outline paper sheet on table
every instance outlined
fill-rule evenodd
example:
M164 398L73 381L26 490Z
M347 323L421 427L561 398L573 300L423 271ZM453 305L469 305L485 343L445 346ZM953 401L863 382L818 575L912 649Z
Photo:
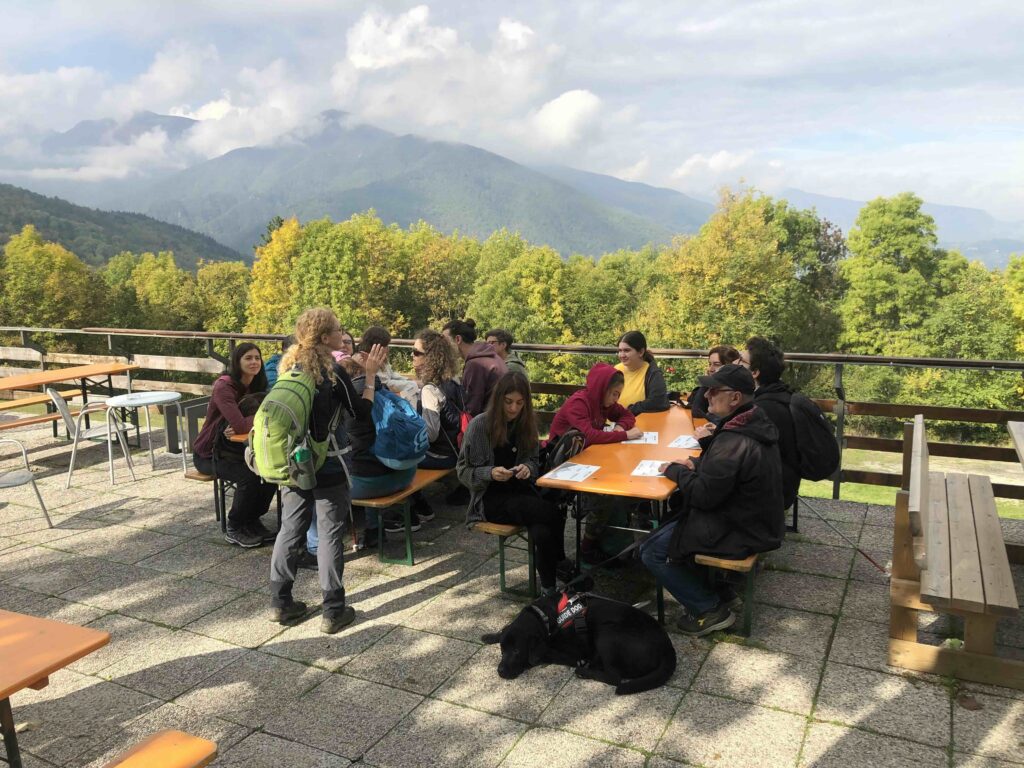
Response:
M545 476L548 479L575 482L583 481L600 469L600 466L592 465L579 464L571 462L566 462L561 465L550 472Z
M623 441L626 444L649 444L651 445L658 444L659 433L655 431L656 432L644 432L642 436L639 438Z
M644 477L658 477L665 476L659 471L659 467L666 462L659 460L642 460L632 472L630 475Z
M698 441L693 435L681 435L672 441L669 445L670 448L695 449L699 449L700 446Z

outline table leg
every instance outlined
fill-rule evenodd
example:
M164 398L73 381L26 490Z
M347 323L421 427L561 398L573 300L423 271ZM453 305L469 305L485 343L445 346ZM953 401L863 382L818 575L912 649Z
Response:
M575 517L576 529L576 551L574 576L578 576L582 573L581 560L581 548L582 526L582 493L577 492L576 495Z
M661 582L656 579L656 603L658 619L659 623L664 625L665 621L664 590ZM654 524L655 529L660 526L660 522L664 517L666 501L659 501L656 507L656 516L657 518Z
M87 379L83 377L81 380L82 408L84 409L88 404L88 386ZM90 429L90 418L88 412L85 416L85 428Z
M147 428L150 458L151 462L151 471L155 471L155 460L152 439L153 441L153 436L150 417L149 406L144 406Z
M11 768L23 768L18 745L16 730L9 698L0 700L0 730L2 730L3 739L7 755L8 762Z
M113 409L107 408L105 413L108 431L107 437L108 457L110 484L114 486L113 442L114 432L116 428L116 424L112 422Z

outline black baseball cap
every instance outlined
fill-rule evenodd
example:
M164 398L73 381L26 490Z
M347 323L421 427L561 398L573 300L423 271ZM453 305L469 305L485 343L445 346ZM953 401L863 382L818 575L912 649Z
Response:
M701 386L712 388L721 388L734 390L746 394L753 394L755 390L755 382L749 370L740 364L729 364L720 368L713 374L699 377L698 381Z

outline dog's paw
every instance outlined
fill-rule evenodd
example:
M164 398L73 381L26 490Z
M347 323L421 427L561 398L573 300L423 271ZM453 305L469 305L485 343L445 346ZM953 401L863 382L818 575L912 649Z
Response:
M594 670L587 666L577 666L575 669L575 677L582 679L595 679L596 675Z
M481 642L488 645L492 644L496 644L500 642L500 633L488 633L481 636Z

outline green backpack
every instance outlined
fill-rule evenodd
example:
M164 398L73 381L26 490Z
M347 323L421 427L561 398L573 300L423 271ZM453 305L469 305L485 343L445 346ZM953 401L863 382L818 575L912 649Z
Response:
M308 491L316 486L315 474L323 465L329 455L341 455L344 451L339 450L335 435L341 414L341 407L334 412L326 440L315 441L309 431L309 422L316 390L314 377L298 368L281 373L274 386L268 393L255 414L246 457L251 468L265 481L281 485L295 486Z

